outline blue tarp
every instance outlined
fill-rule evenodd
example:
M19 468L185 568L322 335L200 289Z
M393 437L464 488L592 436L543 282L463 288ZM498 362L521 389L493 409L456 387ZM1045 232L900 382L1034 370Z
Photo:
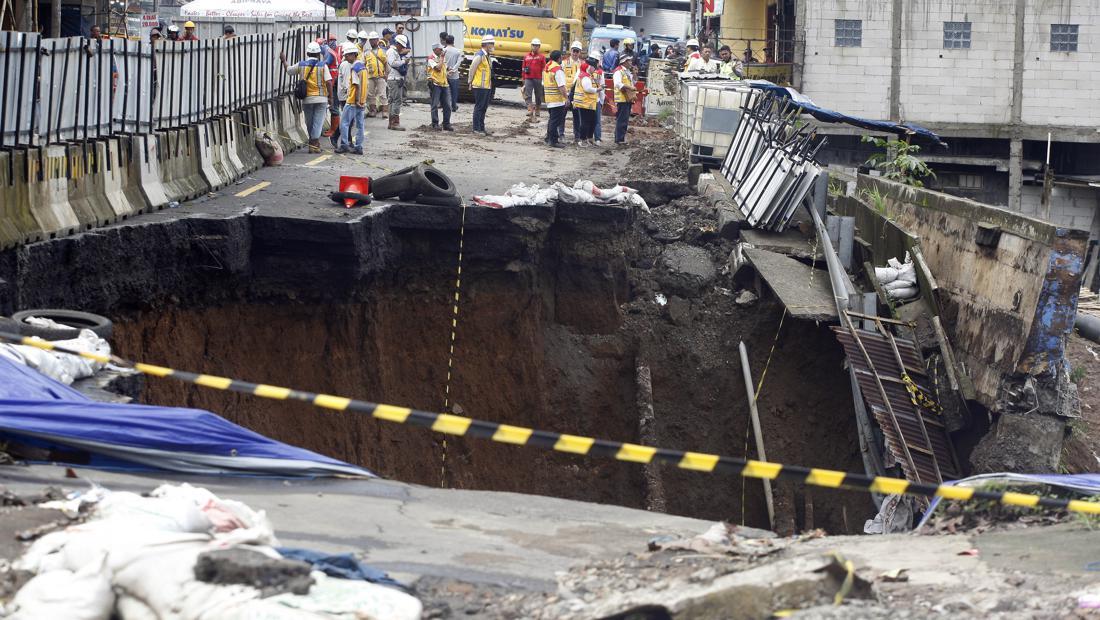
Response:
M914 135L931 141L943 146L947 146L938 135L930 130L911 123L897 123L890 121L885 121L866 119L849 115L819 107L809 98L790 88L780 86L765 80L749 80L748 84L754 88L775 94L780 97L789 99L817 120L830 123L844 123L872 131L879 131L892 133L900 135Z
M339 474L366 476L374 475L368 471L316 453L279 442L234 424L211 412L193 409L98 402L27 367L0 356L0 437L49 448L58 453L74 455L75 463L96 467L133 470L165 470L192 473L216 474L329 476Z

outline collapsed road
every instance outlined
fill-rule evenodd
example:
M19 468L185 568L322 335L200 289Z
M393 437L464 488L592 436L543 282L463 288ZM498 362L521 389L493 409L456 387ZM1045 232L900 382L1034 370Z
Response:
M20 247L0 255L9 308L79 307L114 320L113 350L121 356L176 368L436 411L443 410L501 423L670 448L753 457L751 408L737 349L745 342L769 461L844 471L864 471L864 456L844 350L828 325L837 320L821 245L809 233L749 240L725 199L686 181L686 161L666 152L662 128L634 127L632 149L584 151L536 173L541 183L589 178L603 186L620 183L637 188L650 209L565 204L497 209L395 205L345 211L326 199L340 173L382 172L429 158L450 174L462 195L501 192L514 182L531 181L536 129L518 122L522 110L508 110L514 130L485 144L460 130L453 142L436 144L425 131L411 133L408 158L370 162L301 153L204 198L93 231ZM1014 529L1017 512L980 522L939 523L938 536L853 538L877 512L872 496L859 490L823 490L777 481L772 522L763 488L757 481L511 447L320 411L301 403L269 401L150 378L131 392L143 404L205 408L264 435L369 469L393 481L226 481L192 476L113 474L76 470L76 482L61 467L20 467L4 477L12 493L25 498L51 485L80 489L90 480L113 490L150 491L160 480L189 481L268 512L283 543L331 551L358 551L367 561L414 585L429 617L610 617L632 610L641 617L733 617L735 607L751 618L798 606L818 617L948 614L976 617L1071 611L1090 590L1087 524L1064 516ZM451 382L447 380L458 251L463 248L463 268ZM850 571L861 579L836 611L829 608ZM694 538L711 529L710 520L741 524L725 536ZM1055 540L1083 553L1041 553ZM774 540L766 529L785 535L818 530L829 533ZM36 526L9 515L12 535ZM977 575L984 592L978 597L961 584ZM822 554L840 548L840 574ZM760 584L771 586L767 598L752 599ZM424 118L427 109L415 105L406 116ZM385 149L391 136L371 136Z

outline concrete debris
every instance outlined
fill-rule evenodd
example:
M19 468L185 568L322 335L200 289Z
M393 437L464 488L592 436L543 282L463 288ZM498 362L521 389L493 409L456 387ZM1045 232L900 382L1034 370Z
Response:
M739 292L734 301L738 306L751 306L758 300L758 296L754 293L748 290L743 290Z
M660 263L664 268L662 282L668 290L679 292L687 296L693 296L705 286L711 283L718 275L710 254L706 249L680 242L669 245L662 251Z
M202 582L214 584L238 584L250 586L260 590L262 598L285 592L302 595L308 594L314 581L310 575L312 566L305 562L270 557L264 553L244 548L211 550L199 555L194 567L195 578Z

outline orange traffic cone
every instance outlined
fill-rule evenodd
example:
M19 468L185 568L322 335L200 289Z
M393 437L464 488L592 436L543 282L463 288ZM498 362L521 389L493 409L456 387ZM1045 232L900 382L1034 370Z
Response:
M347 176L341 176L340 179L338 197L344 201L345 207L349 209L361 204L369 204L370 200L369 192L371 179L369 177Z

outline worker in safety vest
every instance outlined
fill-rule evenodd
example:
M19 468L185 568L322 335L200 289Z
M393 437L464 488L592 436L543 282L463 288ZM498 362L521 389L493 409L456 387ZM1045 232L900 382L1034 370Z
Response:
M566 85L567 81L565 72L560 63L561 57L561 50L553 50L549 55L549 60L543 73L542 80L545 100L549 116L546 137L543 141L549 146L555 148L564 148L559 139L564 133L564 128L566 109L566 98L567 94Z
M684 71L703 71L706 64L699 49L700 48L698 40L694 39L689 39L686 43L686 47L688 51L686 65Z
M350 43L354 44L360 48L360 53L362 53L362 47L359 43L359 32L354 29L350 29L346 34L346 43Z
M341 114L340 143L336 153L346 153L363 154L364 139L365 141L363 114L368 98L367 94L368 82L367 73L364 63L358 59L358 45L351 43L347 43L343 52L346 60L344 64L352 63L348 69L345 83L340 84L341 90L345 92L345 103ZM351 145L350 136L352 125L356 128L354 147Z
M345 42L342 46L342 61L339 67L336 82L337 98L339 102L347 102L353 67L359 61L361 65L359 48L357 42ZM341 123L337 130L337 151L339 146L339 136L346 131L350 139L352 130L361 119L352 118L346 121L341 115ZM352 147L361 146L359 142L353 142L347 145ZM364 80L362 89L366 90L368 82ZM353 50L355 53L347 53Z
M602 89L597 76L600 63L599 59L594 55L599 53L593 51L581 66L574 87L574 96L573 105L578 110L580 119L580 136L576 143L578 147L586 146L593 138L596 119L596 112L599 105L599 94Z
M581 54L583 49L580 41L573 41L570 47L570 54L561 64L566 77L567 103L566 107L571 110L573 137L574 141L578 140L580 135L580 125L579 114L575 106L572 105L574 96L573 89L580 67L584 60ZM559 137L564 137L564 125L563 123Z
M606 77L603 67L603 61L601 53L590 50L589 57L598 59L600 61L598 65L594 66L589 73L599 90L598 95L598 102L595 119L593 123L591 134L589 137L589 143L595 146L602 146L602 116L607 94Z
M480 50L474 55L469 67L469 84L474 94L475 101L473 115L473 132L485 135L490 135L485 126L485 119L491 99L493 83L492 72L492 55L495 45L495 40L492 34L487 34L482 37Z
M368 111L366 117L371 118L377 117L381 113L388 113L388 107L386 103L387 95L387 86L386 77L387 71L385 50L380 47L380 38L377 32L372 31L366 34L366 45L361 55L361 59L366 67L368 80Z
M358 46L361 51L361 55L363 54L372 47L371 43L369 41L370 37L370 33L364 30L358 31L358 40L357 38Z
M402 33L393 37L392 44L386 51L387 78L388 114L389 123L388 130L403 131L406 129L400 126L400 113L404 97L406 76L410 65L409 60L411 50L407 36Z
M321 57L321 47L315 42L310 42L306 48L307 58L291 66L287 64L285 52L280 52L280 59L286 72L305 82L305 97L302 102L308 132L310 152L317 153L321 151L320 140L326 113L330 107L333 96L333 91L330 83L332 79Z
M735 80L739 80L743 79L745 74L743 62L739 59L732 58L732 49L727 45L723 45L719 50L719 55L720 59L719 74L727 78Z
M624 53L620 56L619 64L613 75L614 100L617 107L615 133L615 144L620 145L625 143L628 125L631 114L631 110L636 91L634 81L634 56Z
M443 45L437 42L432 45L432 53L427 57L428 78L430 93L430 101L431 127L434 131L440 129L438 114L439 109L442 108L443 123L442 130L453 131L450 121L452 109L448 78L448 69Z
M392 43L394 32L388 28L384 28L382 32L382 38L379 45L383 50L388 50Z

